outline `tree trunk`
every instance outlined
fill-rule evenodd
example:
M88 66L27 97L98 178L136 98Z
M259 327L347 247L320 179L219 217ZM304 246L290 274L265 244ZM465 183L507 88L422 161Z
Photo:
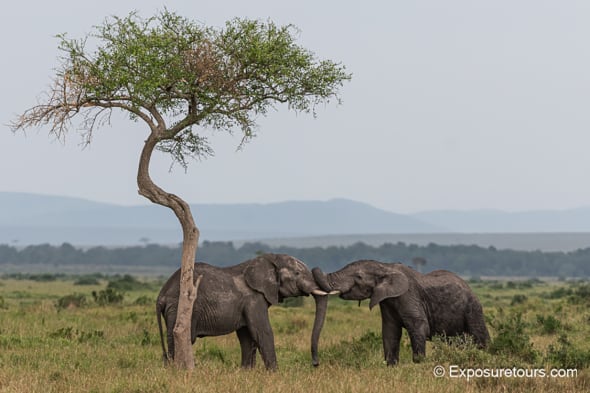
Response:
M192 370L195 366L191 340L191 319L193 307L197 294L197 286L193 281L195 259L200 233L195 224L189 205L176 195L165 192L152 181L149 175L149 165L152 153L159 140L158 136L153 131L145 142L140 158L137 180L139 194L147 198L152 202L172 209L180 222L183 232L183 246L181 263L180 290L176 323L173 331L174 335L175 349L174 363L177 368Z

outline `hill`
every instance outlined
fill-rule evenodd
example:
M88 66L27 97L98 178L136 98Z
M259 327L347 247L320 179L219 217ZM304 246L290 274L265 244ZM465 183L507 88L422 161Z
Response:
M265 243L276 245L306 246L349 245L359 241L375 245L399 241L424 245L429 243L446 244L475 244L479 246L528 250L571 250L590 246L590 208L559 210L508 212L496 210L451 211L428 211L411 214L398 214L380 209L364 203L343 199L335 199L327 201L292 201L264 204L191 204L202 235L201 240L241 242L264 239ZM107 245L111 246L134 245L144 243L175 244L181 242L181 233L176 219L169 209L154 205L123 206L98 202L77 198L20 193L0 192L0 244L24 245L45 243L58 244L65 242L81 246Z
M179 226L172 212L165 208L156 205L134 206L123 206L101 203L75 198L17 193L0 193L0 244L28 244L47 243L58 244L64 242L81 245L117 245L136 244L142 241L149 241L163 244L178 243L181 239ZM202 234L202 240L227 240L350 234L398 233L409 232L413 233L440 232L446 229L423 222L419 219L378 209L369 205L344 199L336 199L328 201L295 201L266 204L191 204Z

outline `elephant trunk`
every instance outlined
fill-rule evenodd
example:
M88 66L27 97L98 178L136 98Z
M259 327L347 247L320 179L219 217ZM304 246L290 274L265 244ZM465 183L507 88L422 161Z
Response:
M324 295L313 295L315 301L316 309L314 322L312 332L311 343L311 347L312 365L315 367L319 366L318 347L319 339L320 335L325 319L327 311L328 300L328 296Z
M319 267L312 268L312 272L314 279L321 289L327 292L331 292L333 288L332 287L329 283L327 277Z

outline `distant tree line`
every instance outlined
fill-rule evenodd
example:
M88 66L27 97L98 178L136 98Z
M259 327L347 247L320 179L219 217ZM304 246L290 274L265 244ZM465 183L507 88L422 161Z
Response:
M214 242L204 241L200 247L196 259L220 266L232 265L251 258L262 252L284 253L295 256L311 267L319 266L325 271L335 271L350 262L360 259L373 259L386 262L401 262L411 266L414 262L421 271L426 272L438 269L446 269L468 277L487 276L520 276L539 277L544 276L567 277L590 277L590 248L569 252L554 252L499 250L493 247L488 248L472 245L462 245L444 246L433 244L422 246L400 242L396 243L387 243L377 247L359 243L348 246L315 247L309 248L273 247L260 243L246 243L238 247L231 242ZM113 265L177 267L181 256L181 246L171 247L151 244L143 246L118 248L96 247L85 249L75 247L65 242L62 246L42 245L33 245L21 248L0 244L0 270L2 264L50 264L56 267L63 265Z

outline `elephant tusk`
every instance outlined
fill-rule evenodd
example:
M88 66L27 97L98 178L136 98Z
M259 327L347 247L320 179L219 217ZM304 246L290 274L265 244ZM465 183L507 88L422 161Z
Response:
M324 291L317 289L315 289L310 292L314 295L320 296L324 296L328 295L328 293Z
M338 290L334 290L332 291L331 291L327 294L330 295L338 295L342 292Z

